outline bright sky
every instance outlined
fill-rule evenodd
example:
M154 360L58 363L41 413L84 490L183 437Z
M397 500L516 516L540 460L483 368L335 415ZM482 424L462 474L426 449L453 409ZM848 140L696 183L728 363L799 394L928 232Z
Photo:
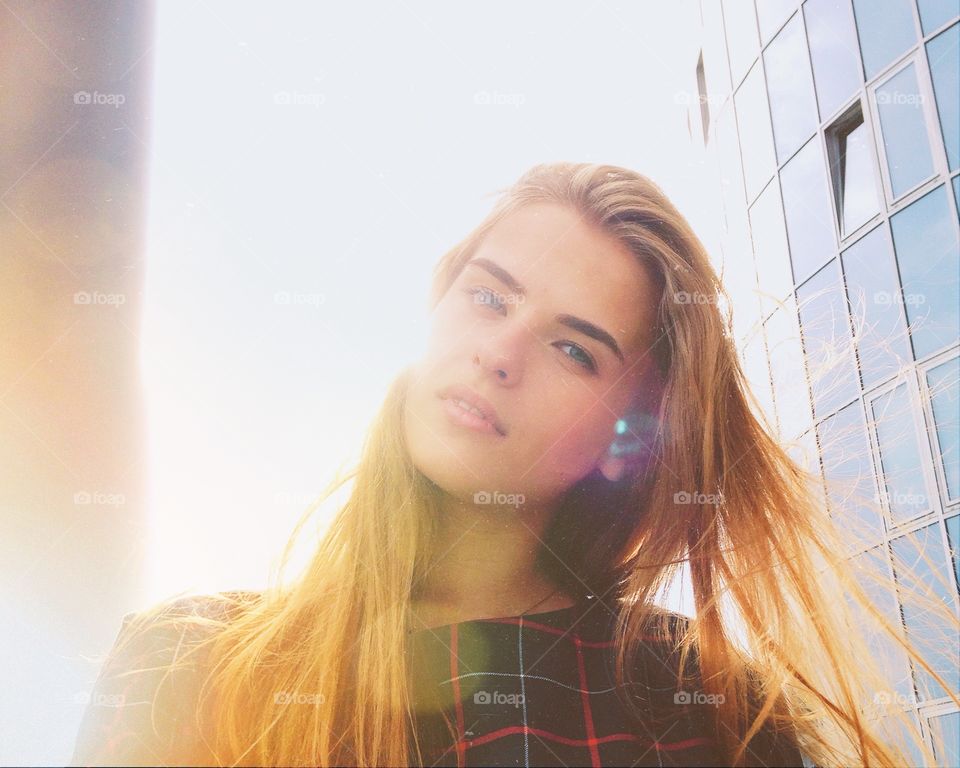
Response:
M561 160L610 162L634 168L653 178L692 220L716 218L716 211L704 213L703 171L690 152L686 105L677 94L691 88L697 52L689 34L696 3L487 3L473 7L437 2L368 5L291 3L254 4L209 0L199 3L158 3L148 260L142 355L149 407L152 561L148 602L183 589L260 588L298 516L341 465L353 458L390 381L404 363L415 358L426 333L428 270L489 211L492 194L537 162Z

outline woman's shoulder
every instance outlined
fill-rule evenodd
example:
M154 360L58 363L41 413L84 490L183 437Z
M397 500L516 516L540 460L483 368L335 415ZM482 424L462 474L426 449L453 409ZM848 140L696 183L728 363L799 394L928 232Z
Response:
M125 614L113 645L102 664L79 728L71 765L166 765L195 762L200 740L197 735L196 716L205 670L202 642L228 623L237 612L261 598L261 593L250 591L229 591L220 593L180 596L166 600L146 609Z

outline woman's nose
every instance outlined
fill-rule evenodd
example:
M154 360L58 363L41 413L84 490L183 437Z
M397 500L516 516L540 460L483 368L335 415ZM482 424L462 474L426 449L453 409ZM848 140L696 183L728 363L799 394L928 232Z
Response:
M498 334L487 339L478 345L477 351L474 356L474 365L489 373L495 377L499 384L513 386L519 383L522 377L523 362L522 357L523 336L529 336L529 332L524 329L520 329L503 334Z

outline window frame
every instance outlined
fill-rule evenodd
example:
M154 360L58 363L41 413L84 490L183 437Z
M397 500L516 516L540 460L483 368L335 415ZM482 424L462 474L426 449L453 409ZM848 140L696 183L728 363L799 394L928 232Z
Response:
M879 168L881 176L884 200L892 216L894 207L912 198L917 192L938 179L943 175L949 175L940 129L938 115L933 114L933 91L926 59L925 39L921 41L912 52L881 73L866 85L867 100L871 118L877 134L874 138L875 149L879 156ZM886 146L877 98L877 90L912 65L916 76L917 86L931 160L931 173L897 195L893 191Z

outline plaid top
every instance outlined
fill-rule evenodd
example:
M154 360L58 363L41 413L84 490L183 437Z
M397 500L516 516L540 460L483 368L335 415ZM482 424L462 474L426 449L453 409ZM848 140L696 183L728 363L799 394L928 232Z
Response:
M653 638L645 638L633 677L647 696L642 723L631 716L613 680L613 617L605 607L588 599L568 608L524 616L474 620L413 632L408 646L417 737L425 766L722 766L707 720L712 704L697 690L677 691L677 658L671 648ZM118 640L102 668L82 720L71 765L215 765L194 728L193 709L200 693L202 660L171 675L166 668L192 642L185 627L151 625L127 637L135 612L125 615ZM801 755L788 740L764 729L752 741L745 760L751 766L801 766ZM221 610L222 602L205 596L175 600L166 613L212 615ZM673 613L671 622L683 622L686 618Z
M194 724L194 711L202 684L200 660L169 673L168 668L198 636L197 629L183 623L160 626L157 622L134 630L133 625L138 613L132 612L125 615L114 646L100 670L80 725L71 762L73 766L124 766L213 765L215 759L203 748ZM223 607L223 601L200 595L171 601L163 616L218 616Z
M634 685L643 685L646 716L639 722L626 708L624 688L615 687L613 630L615 617L602 605L588 598L573 607L524 616L470 621L414 632L411 647L415 673L414 695L423 764L429 766L723 766L707 720L714 700L698 690L677 689L678 652L656 637L644 638L633 676ZM766 729L754 736L745 755L747 766L802 766L802 757L791 741ZM687 617L670 614L671 634L677 635ZM460 738L455 741L443 718Z

